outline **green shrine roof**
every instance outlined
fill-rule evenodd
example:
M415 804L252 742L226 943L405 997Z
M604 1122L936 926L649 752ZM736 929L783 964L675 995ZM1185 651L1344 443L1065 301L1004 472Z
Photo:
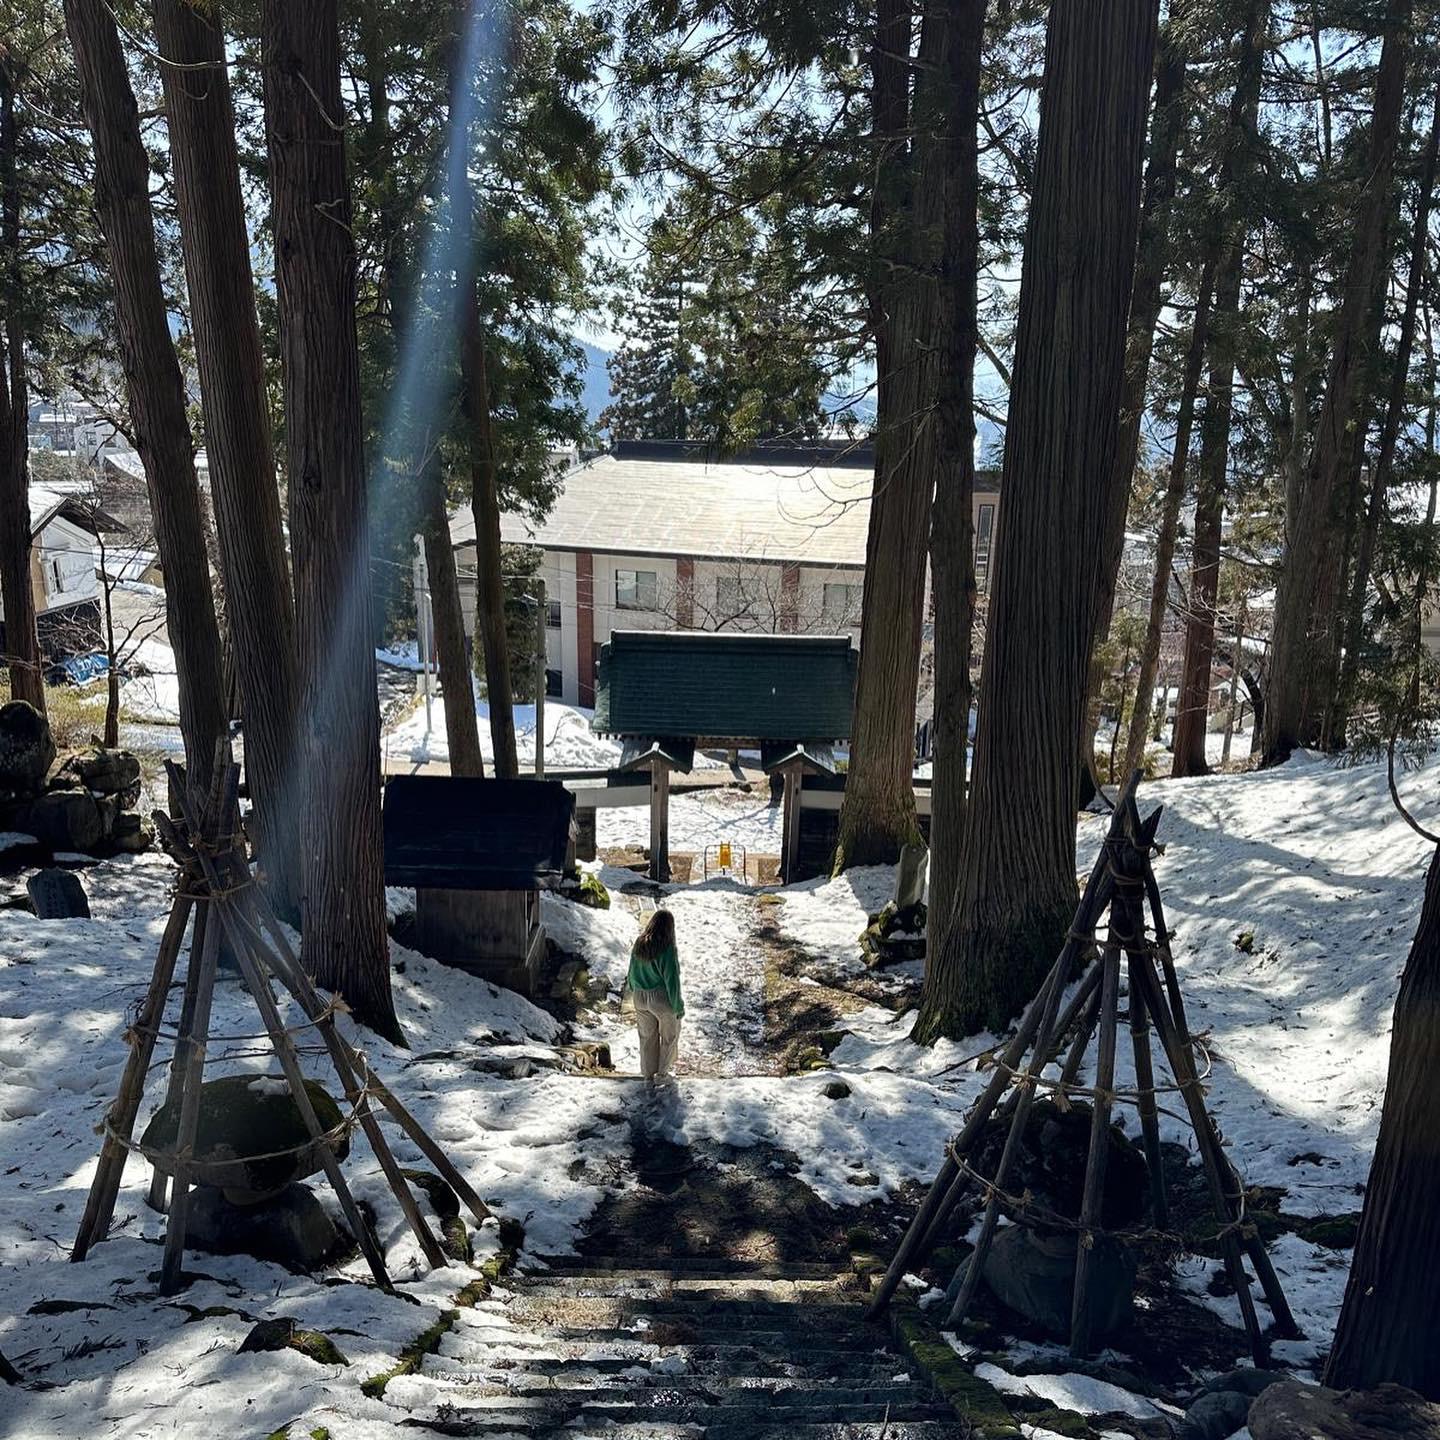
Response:
M848 637L694 632L616 631L601 651L594 722L596 732L619 736L665 736L761 742L841 741L849 738L857 657Z

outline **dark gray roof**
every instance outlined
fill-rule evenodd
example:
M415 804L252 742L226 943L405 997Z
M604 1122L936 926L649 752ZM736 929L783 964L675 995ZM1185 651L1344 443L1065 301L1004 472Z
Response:
M488 890L529 890L554 885L565 872L575 800L561 783L533 780L505 780L442 776L402 776L391 779L385 787L384 818L385 879L388 884L441 889Z
M596 732L621 736L658 736L787 742L844 740L849 737L857 657L848 637L721 633L626 631L614 633L601 652L594 724Z

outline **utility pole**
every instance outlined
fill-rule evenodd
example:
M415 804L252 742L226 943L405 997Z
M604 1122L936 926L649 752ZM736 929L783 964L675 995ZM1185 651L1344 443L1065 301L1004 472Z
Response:
M543 780L544 774L546 677L547 667L547 629L548 609L544 579L537 581L536 610L535 747L535 777Z

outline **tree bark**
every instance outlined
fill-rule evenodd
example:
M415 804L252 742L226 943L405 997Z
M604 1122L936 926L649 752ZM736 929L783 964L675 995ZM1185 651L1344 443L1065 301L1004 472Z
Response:
M115 298L118 343L135 443L144 465L160 560L165 576L167 628L176 659L180 718L189 774L201 785L209 781L216 741L226 730L219 638L182 377L169 327L150 207L148 159L141 138L137 108L115 24L103 0L65 0L64 10L96 161L96 211L105 240Z
M910 103L912 0L879 0L871 62L875 182L871 221L874 274L869 295L877 365L876 467L868 529L859 657L850 741L851 755L839 824L835 868L893 862L904 844L919 838L913 787L916 700L923 631L928 529L935 482L934 353L922 343L933 319L934 289L917 260L911 108Z
M461 358L463 409L469 433L472 508L476 527L476 633L481 643L486 683L495 778L518 779L519 771L504 606L504 584L496 465L491 418L485 339L475 284L471 277L461 293Z
M1214 300L1208 331L1209 371L1201 437L1190 583L1179 693L1173 739L1172 776L1208 774L1205 750L1214 646L1221 534L1227 478L1246 231L1246 196L1241 192L1254 164L1262 60L1270 13L1269 0L1256 0L1249 7L1240 42L1236 82L1229 109L1220 180L1221 211L1215 237L1216 274Z
M1185 91L1188 51L1184 36L1185 10L1176 4L1160 31L1148 157L1143 191L1135 273L1127 335L1127 356L1115 466L1116 470L1105 534L1102 579L1088 673L1086 719L1081 745L1081 763L1090 765L1099 715L1099 693L1103 679L1099 654L1109 634L1123 557L1125 525L1133 487L1155 335L1163 304L1163 284L1171 249L1171 213L1186 115Z
M3 346L0 350L0 606L4 619L5 645L1 659L9 671L10 699L27 701L44 715L46 707L30 567L31 525L28 498L28 408L23 329L18 304L22 282L19 179L16 155L18 143L15 109L15 80L9 57L0 52L0 265L4 265L0 293L4 298Z
M1440 1227L1434 1223L1434 1198L1440 1183L1440 852L1431 857L1420 921L1407 959L1394 1012L1390 1058L1381 1123L1337 1331L1323 1382L1335 1388L1371 1388L1387 1381L1406 1386L1433 1400L1440 1400L1440 1282Z
M1358 676L1367 596L1379 523L1392 477L1394 457L1405 413L1406 395L1421 293L1425 283L1426 248L1440 145L1440 86L1436 90L1432 111L1432 122L1423 158L1406 283L1406 295L1378 449L1372 473L1365 518L1359 535L1348 601L1341 671L1330 732L1334 745L1343 747Z
M298 918L297 814L292 760L296 738L294 608L286 557L235 132L236 124L221 30L214 12L202 15L189 0L152 0L160 65L201 391L220 564L225 583L228 633L244 723L244 755L258 849L274 906L288 918Z
M384 903L380 800L379 720L370 616L369 554L355 313L356 267L345 151L336 0L313 0L307 5L265 0L262 19L262 62L276 257L276 280L284 387L297 640L303 959L319 983L344 995L358 1019L388 1038L401 1039L392 1001Z
M1004 1022L1031 998L1059 949L1075 905L1076 740L1083 720L1090 648L1102 576L1102 550L1113 485L1140 198L1142 164L1158 5L1131 0L1094 0L1050 7L1034 192L1028 221L1002 481L1007 513L998 533L974 765L954 919L944 949L929 962L915 1037L958 1036Z
M1196 400L1208 341L1209 316L1214 283L1214 265L1202 271L1186 356L1170 467L1162 503L1146 629L1142 642L1136 692L1127 739L1123 773L1127 776L1143 764L1148 739L1170 590L1180 512L1184 499Z
M419 476L423 503L422 530L435 634L435 644L441 680L451 775L481 777L484 773L470 665L466 649L461 600L445 501L445 491L438 461L432 458Z
M467 155L451 167L457 189L452 201L455 226L468 243L457 267L456 318L460 333L461 408L465 424L471 476L471 501L476 530L477 574L475 592L476 634L483 655L495 778L517 779L519 772L504 604L497 455L493 428L485 328L476 280L482 240L468 161L471 140L468 118L451 142L467 147ZM462 87L471 81L463 71L464 40L455 44L450 81L451 117L469 116L472 108L463 102ZM467 23L463 6L458 22L462 37ZM452 130L461 122L452 118Z
M940 202L940 253L933 315L938 374L935 399L936 479L931 518L930 551L934 618L934 775L931 811L927 949L939 954L947 936L961 860L967 781L968 721L972 703L971 658L976 596L972 510L974 475L973 369L977 344L978 206L979 184L976 132L986 0L950 0L941 10L925 12L920 50L923 62L935 52L934 108L937 134L923 135L922 194ZM931 29L940 31L938 45L930 40Z
M1403 100L1411 0L1392 0L1387 14L1364 177L1350 228L1351 244L1327 384L1310 461L1293 508L1287 512L1285 561L1278 585L1271 648L1272 660L1262 753L1264 764L1283 762L1296 747L1315 743L1338 684L1331 618L1340 600L1345 489L1361 439L1360 404L1379 336L1381 309L1377 302L1387 269L1389 218L1394 206L1393 175Z

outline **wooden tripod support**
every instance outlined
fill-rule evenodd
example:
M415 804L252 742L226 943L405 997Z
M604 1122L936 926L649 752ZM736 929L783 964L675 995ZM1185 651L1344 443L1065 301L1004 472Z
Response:
M166 850L180 867L180 879L147 991L128 1036L131 1047L116 1099L107 1112L103 1147L71 1258L79 1262L109 1231L128 1153L141 1148L132 1135L191 913L194 922L167 1097L179 1116L175 1146L163 1156L172 1177L159 1293L169 1296L180 1288L204 1065L210 1034L211 1005L222 936L233 952L307 1131L314 1149L377 1284L392 1289L381 1246L371 1223L355 1202L336 1156L339 1143L353 1126L361 1128L430 1266L448 1263L389 1146L370 1101L378 1101L431 1162L480 1224L491 1212L440 1148L340 1033L334 1022L336 1003L323 1001L250 873L240 838L237 769L225 740L219 741L209 795L188 788L178 767L167 766L181 814L177 821L157 811L154 818ZM304 1029L318 1035L350 1104L341 1124L327 1131L319 1121L304 1083L294 1032ZM272 975L291 994L305 1016L304 1025L285 1026L271 984ZM151 1204L164 1209L167 1179L158 1165L150 1189Z
M1260 1235L1244 1213L1244 1189L1209 1115L1170 948L1160 893L1150 862L1161 809L1141 820L1136 803L1138 771L1122 791L1064 945L1050 972L994 1066L994 1073L946 1150L945 1159L868 1309L873 1319L886 1308L905 1273L921 1264L941 1239L947 1223L973 1183L985 1198L977 1244L949 1282L947 1328L955 1329L969 1314L1004 1204L1009 1202L1024 1222L1024 1202L1004 1192L1038 1090L1086 1097L1092 1105L1091 1129L1079 1220L1068 1225L1077 1233L1077 1259L1071 1311L1071 1353L1080 1358L1091 1351L1090 1289L1094 1238L1100 1235L1111 1107L1118 1101L1136 1105L1149 1175L1153 1226L1163 1230L1169 1221L1155 1096L1164 1089L1181 1096L1203 1167L1227 1276L1238 1299L1254 1358L1264 1364L1267 1352L1242 1256L1250 1259L1281 1337L1300 1334ZM1134 1089L1117 1093L1114 1080L1122 967L1128 977L1129 1027L1136 1076ZM993 1177L977 1175L968 1160L993 1116L1007 1125L1006 1139ZM1151 1050L1152 1029L1175 1083L1156 1087ZM1087 1088L1076 1083L1092 1040L1096 1040L1094 1084ZM1059 1002L1086 958L1098 952L1098 963L1088 969L1062 1012ZM1043 1074L1068 1044L1059 1080L1051 1082ZM1109 912L1103 946L1095 931ZM1146 907L1155 939L1146 939Z

